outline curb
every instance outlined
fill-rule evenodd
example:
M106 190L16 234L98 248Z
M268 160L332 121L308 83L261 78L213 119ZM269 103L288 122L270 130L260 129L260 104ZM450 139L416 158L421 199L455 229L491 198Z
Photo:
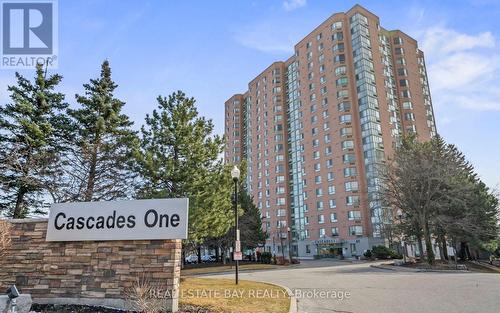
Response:
M469 273L472 271L466 270L459 270L451 269L447 270L443 269L444 270L424 269L420 269L396 268L392 268L388 266L378 265L370 265L370 267L389 271L403 272L410 273L423 273L427 272L448 273Z
M291 289L285 286L279 284L267 282L265 281L255 281L253 282L258 282L270 285L272 285L285 289L285 290L288 294L290 298L290 304L288 313L298 313L298 300L294 295L294 294Z
M289 313L298 313L298 301L296 297L294 295L290 288L288 288L288 287L276 284L273 283L273 284L282 288L285 289L290 297L290 302Z

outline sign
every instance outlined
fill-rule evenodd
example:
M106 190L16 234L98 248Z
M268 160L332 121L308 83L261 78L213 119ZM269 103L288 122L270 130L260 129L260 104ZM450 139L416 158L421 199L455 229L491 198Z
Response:
M233 255L233 259L236 261L241 261L242 259L242 252L234 252Z
M235 250L236 252L240 252L241 250L241 243L238 239L235 243Z
M54 0L38 0L34 1L12 0L2 0L0 3L0 14L1 60L0 67L9 69L28 68L34 68L38 64L42 64L52 68L56 68L58 61L58 1Z
M186 239L188 228L188 198L179 198L177 199L159 199L94 202L60 203L51 205L46 240L49 241L91 241L134 240L175 239Z

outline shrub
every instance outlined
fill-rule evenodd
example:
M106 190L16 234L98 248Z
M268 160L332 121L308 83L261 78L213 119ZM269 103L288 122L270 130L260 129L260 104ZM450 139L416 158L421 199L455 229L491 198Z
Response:
M269 264L270 264L272 259L272 255L271 252L262 252L260 255L260 259L262 263Z
M372 251L370 250L366 250L368 251L364 252L363 256L368 259L371 259L373 255L372 256Z
M0 220L0 257L2 257L9 248L11 244L11 224L8 222L4 220Z
M382 245L378 245L380 246L376 246L372 247L371 253L373 256L374 257L380 259L387 259L394 258L398 255L394 250Z
M126 290L126 299L130 307L135 311L143 313L159 313L165 310L165 300L160 297L156 296L157 287L150 283L148 279L144 277L141 278L137 277L132 287Z

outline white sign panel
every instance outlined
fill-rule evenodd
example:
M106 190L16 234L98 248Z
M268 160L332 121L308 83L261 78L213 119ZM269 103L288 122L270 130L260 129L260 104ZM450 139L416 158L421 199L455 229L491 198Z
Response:
M129 200L123 201L93 202L61 203L51 205L46 241L99 241L122 240L184 239L186 239L188 230L188 198L183 198L173 199Z

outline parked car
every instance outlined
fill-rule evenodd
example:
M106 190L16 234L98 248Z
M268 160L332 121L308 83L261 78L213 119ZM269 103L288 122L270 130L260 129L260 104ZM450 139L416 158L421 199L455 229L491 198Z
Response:
M188 264L194 264L198 263L198 256L196 255L190 255L185 258L185 262Z
M202 262L207 263L215 262L216 260L215 256L213 255L205 255L201 257Z

